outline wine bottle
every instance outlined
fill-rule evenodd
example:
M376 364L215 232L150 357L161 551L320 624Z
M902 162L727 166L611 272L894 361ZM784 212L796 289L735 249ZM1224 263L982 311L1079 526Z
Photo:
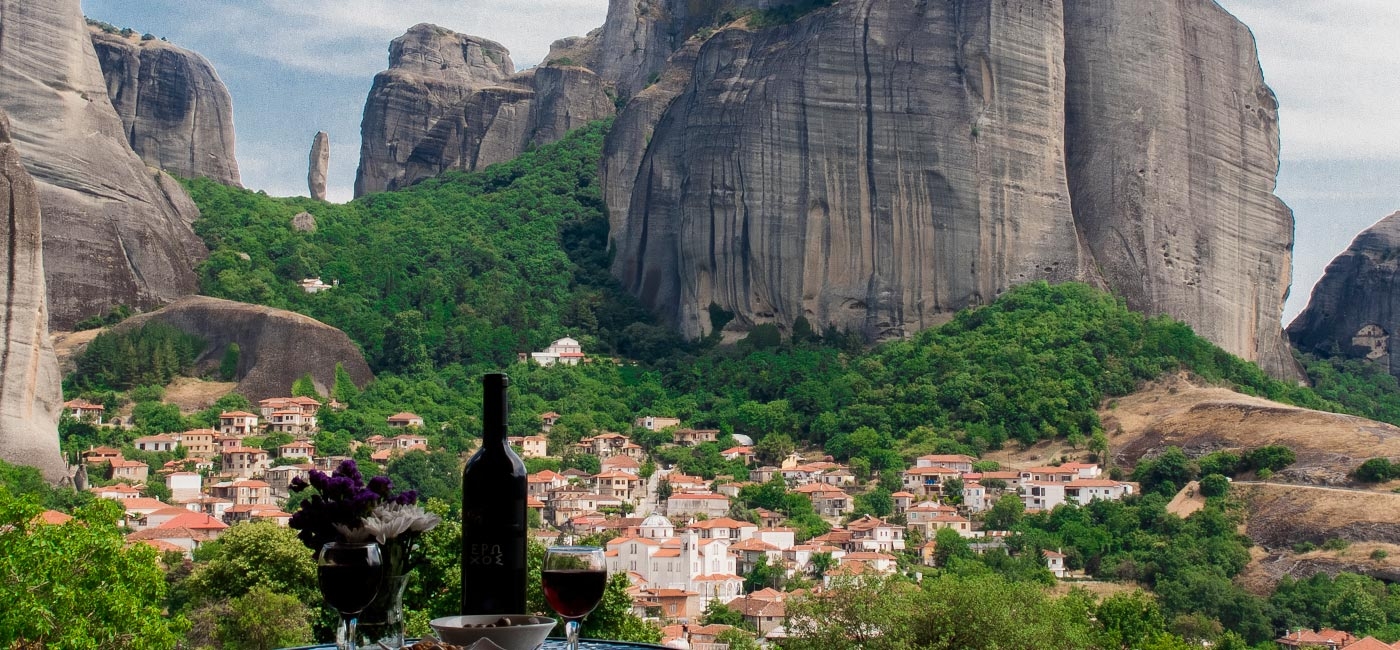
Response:
M462 615L501 615L526 613L526 596L527 474L523 463L507 442L508 397L507 390L509 379L505 374L488 374L484 376L484 399L482 445L465 466L462 484Z

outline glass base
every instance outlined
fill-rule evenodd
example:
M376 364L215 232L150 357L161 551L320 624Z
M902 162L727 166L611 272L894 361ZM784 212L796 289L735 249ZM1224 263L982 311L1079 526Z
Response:
M403 595L407 582L407 576L391 576L384 579L380 593L370 605L358 615L354 643L350 643L350 632L346 621L342 621L336 633L337 648L344 650L356 648L365 650L387 648L397 650L406 645Z

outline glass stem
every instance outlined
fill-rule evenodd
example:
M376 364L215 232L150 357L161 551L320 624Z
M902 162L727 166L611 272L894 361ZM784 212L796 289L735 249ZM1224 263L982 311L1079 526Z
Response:
M358 650L357 637L357 625L358 621L357 616L353 616L346 619L347 638L345 650Z
M578 619L568 619L566 622L566 633L568 650L578 650L580 624Z

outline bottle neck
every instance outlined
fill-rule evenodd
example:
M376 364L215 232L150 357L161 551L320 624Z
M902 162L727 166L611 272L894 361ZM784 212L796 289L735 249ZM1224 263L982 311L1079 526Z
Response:
M487 374L483 379L483 444L489 446L502 446L506 444L507 425L509 410L507 389L509 384L508 376L501 374Z

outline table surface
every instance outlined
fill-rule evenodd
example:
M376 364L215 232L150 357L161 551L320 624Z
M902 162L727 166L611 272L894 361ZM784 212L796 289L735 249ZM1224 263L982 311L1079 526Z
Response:
M649 644L617 641L583 639L579 643L580 650L630 650L652 648L662 648L662 646ZM543 645L541 650L564 650L566 643L563 638L549 638ZM307 646L299 648L292 648L286 650L335 650L334 644L325 645Z

